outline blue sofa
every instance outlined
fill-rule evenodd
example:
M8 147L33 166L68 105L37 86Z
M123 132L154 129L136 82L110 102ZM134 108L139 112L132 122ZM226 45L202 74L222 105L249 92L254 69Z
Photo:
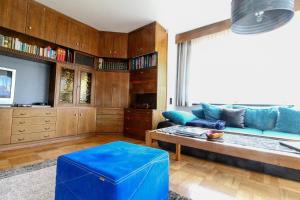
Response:
M300 110L298 110L289 106L283 107L276 106L270 107L255 107L251 106L229 105L217 106L209 104L203 104L192 110L192 113L189 113L181 111L168 111L164 113L164 116L172 122L176 124L185 125L189 122L198 119L215 120L219 120L223 108L238 109L245 109L244 128L240 128L227 126L223 131L229 132L262 136L287 139L300 140Z

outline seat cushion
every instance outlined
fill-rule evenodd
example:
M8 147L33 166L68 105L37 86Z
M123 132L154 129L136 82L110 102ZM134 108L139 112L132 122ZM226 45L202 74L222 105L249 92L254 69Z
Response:
M292 133L283 132L271 131L263 131L263 136L274 137L282 138L291 139L296 139L300 140L300 135Z
M244 106L234 106L234 108L238 108L239 109L243 108L246 109L245 118L245 125L246 127L258 129L263 130L271 130L275 127L278 114L278 108L276 107L261 108L255 107L256 108Z
M166 111L161 114L165 117L165 118L170 120L171 121L179 125L186 125L186 123L198 118L194 114L184 111Z
M279 114L275 129L274 130L274 131L281 132L286 132L290 133L299 134L300 136L300 110L293 109L289 108L281 107L279 109Z
M241 133L256 135L262 135L263 133L264 132L258 129L250 128L239 128L231 127L227 127L223 130L226 132Z

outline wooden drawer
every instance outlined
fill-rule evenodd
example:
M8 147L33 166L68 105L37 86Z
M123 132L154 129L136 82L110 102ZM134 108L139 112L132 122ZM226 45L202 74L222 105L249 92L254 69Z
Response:
M148 120L152 120L152 111L142 110L126 110L125 113L125 120L138 120L136 121L142 120L140 121Z
M152 80L156 80L157 78L157 69L146 69L148 70L143 70L130 73L130 82L138 82L142 81L145 82L145 81L147 82Z
M55 117L56 115L56 109L52 109L51 108L47 109L32 109L32 116L37 117Z
M56 133L55 131L51 131L49 132L44 132L40 133L41 135L40 134L41 138L39 139L47 139L54 138Z
M97 108L97 115L124 115L124 113L123 109L115 108Z
M55 131L56 129L56 124L45 124L43 125L32 125L31 127L31 131L32 133L45 132Z
M28 135L22 134L20 135L12 135L11 139L11 143L18 143L31 141L28 139L31 138L26 136Z
M51 124L55 124L56 122L56 117L32 117L31 119L31 123L32 125L36 125Z
M140 140L145 140L145 131L147 130L135 128L125 128L124 131L124 135L128 137L132 137Z
M28 134L31 133L31 128L30 126L26 126L20 125L22 126L13 125L12 128L12 135Z
M30 118L13 118L13 126L30 126L32 121L32 119Z
M13 117L31 117L32 113L32 110L30 109L14 109L13 112Z

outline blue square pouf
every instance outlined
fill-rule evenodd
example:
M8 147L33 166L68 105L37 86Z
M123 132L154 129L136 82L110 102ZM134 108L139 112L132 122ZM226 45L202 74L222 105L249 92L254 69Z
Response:
M168 199L169 185L169 156L166 151L129 143L118 141L61 156L58 159L57 166L55 200L69 200L73 199L92 200L139 200L143 199L148 200L164 200Z

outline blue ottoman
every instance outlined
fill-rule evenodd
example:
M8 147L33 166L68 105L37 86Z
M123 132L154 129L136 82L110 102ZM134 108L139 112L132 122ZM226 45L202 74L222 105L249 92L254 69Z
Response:
M72 199L93 200L139 200L143 199L156 200L167 200L169 189L169 156L166 151L119 141L64 155L59 157L57 163L56 187L55 196L55 200L68 200Z

